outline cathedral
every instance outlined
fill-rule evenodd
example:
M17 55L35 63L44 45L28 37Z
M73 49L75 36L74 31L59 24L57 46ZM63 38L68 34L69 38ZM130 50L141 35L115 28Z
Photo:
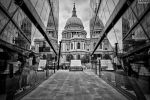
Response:
M87 33L84 29L83 23L82 23L81 19L77 17L75 3L72 11L72 15L67 21L63 31L62 32L62 36L61 53L62 57L61 62L68 62L72 59L80 59L85 55L90 55L90 54L93 50L96 45L96 44L101 36L101 33L104 27L104 26L102 22L98 16L97 17L95 15L91 18L90 23L90 38L87 38ZM105 38L101 44L99 46L95 53L94 52L94 57L97 58L99 57L102 58L107 54L112 51L112 50L111 46L107 38ZM96 21L94 26L95 17L96 17Z

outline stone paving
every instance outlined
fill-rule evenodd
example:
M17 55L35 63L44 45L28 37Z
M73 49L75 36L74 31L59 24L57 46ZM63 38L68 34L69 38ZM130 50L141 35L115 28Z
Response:
M47 80L45 81L34 90L23 98L21 99L24 100L127 100L123 95L118 92L104 81L93 73L94 72L88 71L71 71L71 72L63 70L61 70L59 71Z

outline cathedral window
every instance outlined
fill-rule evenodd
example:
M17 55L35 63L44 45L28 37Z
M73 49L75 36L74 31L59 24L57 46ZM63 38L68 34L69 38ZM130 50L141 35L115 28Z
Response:
M80 60L80 55L77 55L77 59Z
M74 32L72 32L72 37L74 37Z
M99 49L102 49L102 42L99 46Z
M77 45L77 49L80 49L80 43L78 41Z
M71 43L71 49L73 49L73 43Z

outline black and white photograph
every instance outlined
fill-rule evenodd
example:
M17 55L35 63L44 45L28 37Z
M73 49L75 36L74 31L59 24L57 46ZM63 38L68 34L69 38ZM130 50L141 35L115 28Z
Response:
M150 0L0 0L0 100L150 100Z

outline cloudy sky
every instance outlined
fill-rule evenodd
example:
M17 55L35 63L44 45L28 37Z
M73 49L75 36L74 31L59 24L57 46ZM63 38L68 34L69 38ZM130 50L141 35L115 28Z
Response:
M59 36L59 40L61 40L62 36L62 30L64 30L64 27L68 18L70 18L72 16L72 12L74 0L59 0L59 34L58 32ZM86 31L87 31L87 37L89 37L89 21L91 17L91 11L90 6L89 4L90 0L75 0L76 9L77 15L77 17L81 19L82 21Z

